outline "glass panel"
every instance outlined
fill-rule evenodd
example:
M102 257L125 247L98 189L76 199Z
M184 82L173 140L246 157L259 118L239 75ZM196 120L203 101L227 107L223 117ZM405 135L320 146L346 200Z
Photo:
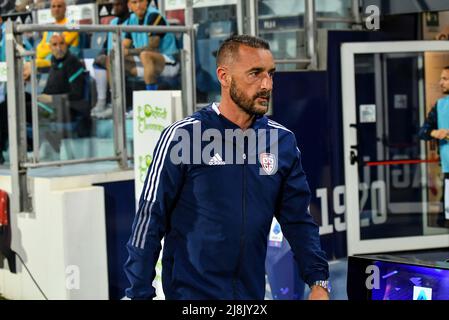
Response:
M318 22L317 25L318 29L338 30L347 30L352 28L352 24L343 22Z
M341 0L337 1L319 0L315 0L315 2L317 17L336 18L352 18L352 0Z
M98 33L73 32L69 34L77 34L77 41L66 49L60 48L51 48L52 33L49 37L49 58L39 58L36 63L37 108L39 132L39 161L43 162L52 161L110 157L115 156L112 104L109 74L114 74L113 67L109 70L107 43L108 34L103 32ZM31 99L32 89L30 78L25 81L25 97L27 112L27 138L29 155L31 159L33 146L32 111ZM133 89L126 86L127 91L119 93L126 97L126 131L128 151L132 153L132 101L130 97ZM23 39L24 44L28 43L27 49L34 50L43 37L43 33L26 35ZM30 70L31 66L29 59L24 62L24 70ZM56 60L53 50L58 50L61 57ZM66 34L66 38L71 35Z
M296 16L304 14L304 8L305 4L304 0L285 0L281 2L276 0L259 0L258 7L259 18L263 18L276 16L280 17L285 16Z
M181 71L179 49L181 45L182 34L164 34L161 46L171 53L166 52L154 62L150 51L133 52L124 57L125 65L125 75L111 64L113 52L109 44L108 32L97 32L91 33L70 31L65 33L66 42L71 42L67 49L55 48L60 52L64 51L63 58L53 61L51 55L55 56L49 43L55 32L49 33L44 42L47 46L48 58L42 56L42 49L38 55L37 68L35 68L37 93L37 107L39 135L38 153L40 162L94 158L115 157L115 150L113 114L111 84L116 83L113 78L119 75L124 77L125 85L117 95L124 98L126 141L129 155L133 153L133 92L146 89L181 90ZM29 77L32 66L29 59L23 62L26 76L25 85L25 96L27 112L27 122L28 156L31 161L33 154L32 101L32 85ZM92 2L71 11L76 22L83 24L89 24L99 20L100 24L109 24L112 18L110 9L101 11L102 19L93 17ZM36 32L22 35L23 46L30 51L36 51L38 45L43 38L44 33ZM0 164L8 161L7 130L3 125L0 134ZM0 83L0 122L5 122L7 118L6 102L2 100L2 86ZM162 72L153 77L146 73L155 63ZM70 63L65 63L69 53L71 57ZM45 15L41 15L40 19L44 22ZM140 47L146 46L145 42Z
M273 0L259 0L258 5L258 28L259 36L269 42L272 51L275 59L279 60L304 58L306 55L304 34L304 1L287 0L281 2ZM286 71L298 69L297 65L293 63L291 64L278 64L276 67L278 71Z
M195 52L196 56L196 71L197 103L207 103L220 100L220 86L216 74L216 61L215 56L218 49L222 42L233 34L237 34L236 5L223 5L210 7L194 8L194 22L197 27L196 44Z
M306 57L304 23L305 0L288 0L284 1L268 0L258 0L258 29L259 35L270 43L275 59L279 60L290 59L300 59ZM316 16L328 18L352 18L352 1L348 0L340 1L322 1L316 1ZM351 29L351 24L339 22L317 22L317 28L322 29ZM300 69L301 65L293 63L291 64L277 64L277 70L282 71L288 71Z
M279 17L299 16L304 14L305 2L304 0L287 0L283 1L273 0L259 0L258 7L259 18L264 18L276 16ZM352 0L340 0L336 1L320 0L315 0L315 9L317 17L338 18L348 18L352 17ZM303 26L302 21L298 26Z
M419 131L427 113L424 94L425 82L438 83L440 75L435 79L424 79L424 67L428 67L431 62L423 53L400 53L396 54L360 54L355 56L355 63L357 131L357 147L358 159L361 236L361 240L446 233L446 229L440 227L437 220L443 213L441 183L441 169L437 158L429 153L425 142L419 138ZM436 198L430 194L439 194Z
M51 48L55 39L49 32L51 55L49 59L37 59L37 92L39 123L39 151L40 161L49 161L104 157L110 157L115 155L114 144L112 130L112 116L108 86L104 47L106 42L106 34L102 41L95 35L78 31L77 37L67 49L59 48ZM100 101L102 100L101 117L91 117L92 110ZM29 83L26 90L31 94L31 87ZM72 32L66 34L66 38L77 33ZM32 131L30 127L28 131L32 137Z

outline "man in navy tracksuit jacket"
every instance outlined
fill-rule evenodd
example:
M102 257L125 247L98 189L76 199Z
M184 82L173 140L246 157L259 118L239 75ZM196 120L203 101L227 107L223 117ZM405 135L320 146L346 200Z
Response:
M302 277L311 287L310 299L328 299L327 281L329 274L325 255L320 246L318 228L308 210L310 193L294 134L286 128L264 116L268 109L274 70L274 61L267 43L260 39L248 36L234 36L223 43L217 54L217 75L222 87L222 99L220 104L215 103L166 128L157 143L141 196L130 239L127 245L129 257L125 265L125 271L131 285L126 291L126 296L132 299L150 299L156 295L152 283L155 276L155 267L161 248L161 239L164 237L162 281L166 299L263 299L265 292L265 261L268 235L273 217L277 218L297 260ZM207 149L212 140L223 148ZM238 138L228 135L229 132L237 132ZM248 138L239 140L245 133Z

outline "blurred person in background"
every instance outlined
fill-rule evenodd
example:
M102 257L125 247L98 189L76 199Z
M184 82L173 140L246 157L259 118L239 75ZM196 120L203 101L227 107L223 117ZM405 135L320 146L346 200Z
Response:
M75 133L79 136L87 136L90 132L90 106L86 96L86 92L89 88L86 87L86 78L88 75L81 61L68 50L68 46L63 34L54 33L50 39L50 44L52 56L51 62L51 66L48 79L42 95L38 96L38 100L41 107L44 106L46 110L50 110L50 121L61 123L72 123L77 120L78 125ZM64 134L59 136L57 141L54 139L50 142L55 150L59 150L60 139L64 138Z
M443 201L443 209L439 214L437 221L437 225L441 227L448 227L449 217L449 96L444 97L439 99L430 111L426 119L419 132L419 137L423 140L433 140L438 142L439 146L439 153L442 171L444 175ZM448 95L449 93L449 66L445 66L441 72L439 84L443 94Z
M108 57L113 46L113 42L112 33L108 33L106 54L101 54L96 58L94 66L97 94L97 101L95 106L91 112L91 116L100 118L108 116L105 114L107 95L108 79L106 66L109 60ZM110 22L110 25L127 25L130 14L127 3L127 0L114 0L113 5L113 13L116 17Z
M153 33L134 32L126 34L123 43L125 62L125 69L127 73L136 76L143 77L147 90L158 90L157 80L158 76L162 74L169 76L176 75L179 71L179 65L175 57L178 52L175 37L173 33ZM167 21L155 7L149 6L147 0L128 0L128 5L132 13L129 19L129 25L160 26L168 25Z
M44 32L41 40L36 48L36 64L37 68L46 68L50 67L51 63L52 51L51 52L50 40L54 32L50 31ZM66 16L66 10L67 8L65 0L51 0L51 15L55 20L54 24L61 25L65 25L71 22L69 20ZM67 32L63 32L64 38L72 54L78 56L80 51L79 46L79 34L76 32ZM31 67L30 63L24 63L24 69L23 74L25 80L29 79L31 71Z

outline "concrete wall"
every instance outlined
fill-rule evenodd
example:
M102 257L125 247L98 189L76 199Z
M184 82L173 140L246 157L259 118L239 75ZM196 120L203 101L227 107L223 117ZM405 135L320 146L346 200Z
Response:
M103 188L91 185L98 182L117 181L123 178L129 180L133 171L78 176L48 178L42 177L30 178L33 188L34 213L11 214L12 241L11 248L19 254L48 299L108 299L108 277L104 196ZM40 299L44 298L17 257L17 274L11 274L5 261L5 269L0 269L0 293L8 299ZM0 188L10 193L11 189L9 176L0 176Z

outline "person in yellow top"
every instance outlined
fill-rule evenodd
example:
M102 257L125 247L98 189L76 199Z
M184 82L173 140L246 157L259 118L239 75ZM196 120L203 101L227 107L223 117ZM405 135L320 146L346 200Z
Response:
M44 32L42 39L38 45L36 49L36 64L38 68L50 67L51 63L51 56L50 39L53 33L54 32ZM65 0L51 0L51 14L55 20L55 24L62 25L66 25L69 21L66 15L66 5ZM64 37L67 44L72 54L78 55L79 51L79 34L76 32L63 32Z
M36 51L36 64L37 68L45 68L51 66L51 56L50 40L52 36L56 32L48 31L43 33L43 36L40 42L37 46ZM64 25L70 22L66 16L66 8L67 8L65 0L51 0L51 15L55 20L54 24ZM78 57L79 51L79 34L76 32L62 32L62 33L71 53ZM31 73L31 66L29 62L24 64L23 75L24 80L28 80Z

